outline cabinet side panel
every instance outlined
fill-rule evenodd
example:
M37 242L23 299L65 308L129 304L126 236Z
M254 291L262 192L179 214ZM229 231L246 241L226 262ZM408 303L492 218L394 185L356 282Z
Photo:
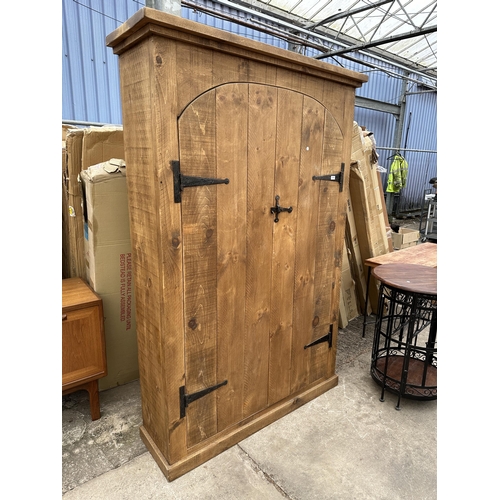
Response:
M123 115L125 157L127 168L127 179L134 280L136 303L136 321L143 418L143 424L159 447L163 451L168 440L168 430L163 423L165 419L165 392L162 371L163 359L161 349L162 343L160 321L160 274L158 254L158 227L159 223L156 185L155 158L151 111L151 95L150 52L147 42L134 47L120 57L121 92Z
M185 328L183 316L184 304L183 273L183 241L181 229L181 217L182 203L175 203L174 198L172 160L179 160L178 116L179 110L179 85L176 79L182 65L188 61L180 61L178 54L180 42L156 36L150 39L151 54L152 114L154 153L154 160L158 197L155 201L158 213L158 222L153 230L157 231L160 272L160 285L159 302L161 333L161 342L160 346L162 363L162 390L165 390L165 406L161 421L156 426L166 427L168 435L168 443L161 449L170 464L184 458L187 452L186 435L186 418L180 418L179 388L185 384L185 345L184 334Z

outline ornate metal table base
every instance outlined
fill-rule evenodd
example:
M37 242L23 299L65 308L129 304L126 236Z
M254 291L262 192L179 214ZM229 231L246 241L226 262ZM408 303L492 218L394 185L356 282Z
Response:
M389 264L376 267L374 273L380 282L378 310L372 351L371 376L383 388L380 400L384 401L385 389L398 395L396 409L400 410L401 397L422 400L432 400L437 398L437 276L436 269L423 266L403 264Z

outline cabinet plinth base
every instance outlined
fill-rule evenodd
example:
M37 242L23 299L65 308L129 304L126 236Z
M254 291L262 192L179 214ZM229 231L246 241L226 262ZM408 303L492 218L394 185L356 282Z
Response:
M208 440L206 446L199 448L174 464L170 465L144 426L140 426L140 436L159 467L169 482L190 471L226 450L246 438L282 417L338 385L338 375L334 376L301 393L296 394L259 413L251 420L243 426L235 426Z

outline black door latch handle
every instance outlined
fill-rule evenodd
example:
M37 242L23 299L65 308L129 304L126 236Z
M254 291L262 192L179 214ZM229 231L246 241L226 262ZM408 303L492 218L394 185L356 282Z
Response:
M289 208L281 207L279 204L279 200L280 198L277 194L275 198L276 202L276 206L270 208L271 214L275 214L275 218L274 221L275 223L279 222L279 213L284 212L292 213L292 207L287 207Z

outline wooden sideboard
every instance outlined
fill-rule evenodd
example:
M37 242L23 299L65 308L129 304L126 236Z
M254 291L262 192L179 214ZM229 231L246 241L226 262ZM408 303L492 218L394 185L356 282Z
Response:
M107 375L102 299L80 278L62 279L62 391L63 395L80 390L86 390L89 394L91 416L92 420L100 419L100 410L98 386L98 379Z

